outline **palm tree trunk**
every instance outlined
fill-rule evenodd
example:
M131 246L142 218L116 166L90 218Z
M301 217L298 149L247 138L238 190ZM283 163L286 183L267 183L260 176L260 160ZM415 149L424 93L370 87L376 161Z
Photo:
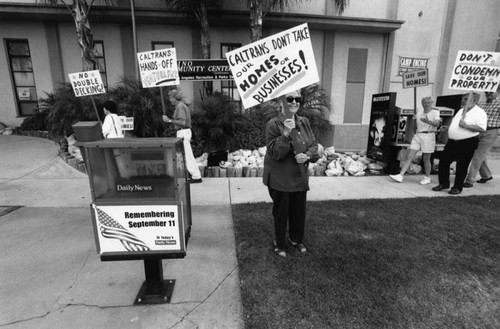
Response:
M94 54L94 45L93 36L88 19L88 15L90 8L87 4L85 0L73 0L71 11L75 23L76 29L77 41L82 53L82 67L84 71L97 69L97 61Z
M251 38L251 43L262 39L262 29L263 9L263 5L262 0L250 0L250 16Z

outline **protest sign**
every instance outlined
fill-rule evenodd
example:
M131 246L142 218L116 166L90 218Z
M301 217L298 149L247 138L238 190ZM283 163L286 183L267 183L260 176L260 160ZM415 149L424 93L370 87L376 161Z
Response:
M319 81L309 30L307 24L303 24L226 53L226 55L244 107L248 108L280 96L292 91L309 85Z
M177 63L180 80L193 81L203 81L226 80L233 80L233 77L229 67L228 61L225 59L186 59L182 60L178 60Z
M420 70L411 71L403 73L403 89L414 88L428 85L428 70L426 69L418 69Z
M122 126L122 130L134 130L134 119L133 117L119 116Z
M500 82L500 53L496 52L478 51L459 51L452 72L449 88L453 89L486 92L495 92Z
M175 85L179 84L179 77L177 63L176 52L175 48L164 49L142 52L137 54L138 61L141 80L144 88L148 88Z
M98 70L92 70L94 71L89 71L73 73L68 74L68 75L76 97L89 96L97 94L102 94L106 92L104 85L102 81L101 76Z
M421 69L427 68L429 60L428 58L421 58L413 57L399 56L398 67L398 76L402 76L404 73L416 70Z

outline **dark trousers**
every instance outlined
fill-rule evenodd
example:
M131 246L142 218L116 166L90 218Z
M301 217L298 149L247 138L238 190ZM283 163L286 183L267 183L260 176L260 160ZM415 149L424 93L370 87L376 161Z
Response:
M273 201L273 207L272 212L274 220L275 236L278 247L284 249L286 245L286 240L287 224L289 228L289 238L293 241L299 243L303 243L305 223L306 201L307 191L293 192L283 192L268 188L270 196Z
M478 137L474 137L462 140L455 140L449 139L441 155L439 163L439 171L438 175L439 179L439 184L445 187L450 187L450 166L453 161L456 161L456 168L454 185L453 187L461 191L462 191L464 182L467 175L468 168L474 153L474 152L478 145Z

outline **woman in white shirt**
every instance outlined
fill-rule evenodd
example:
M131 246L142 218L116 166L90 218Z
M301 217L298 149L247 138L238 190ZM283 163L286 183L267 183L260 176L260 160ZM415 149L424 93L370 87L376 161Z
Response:
M102 126L102 131L104 138L122 138L124 137L122 129L121 121L117 114L117 106L115 102L111 101L107 101L103 103L104 108L104 112L105 116L104 122Z

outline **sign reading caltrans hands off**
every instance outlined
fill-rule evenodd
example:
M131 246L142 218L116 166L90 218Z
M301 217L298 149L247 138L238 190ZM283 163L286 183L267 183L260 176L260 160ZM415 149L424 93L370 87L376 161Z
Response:
M176 49L174 48L170 48L164 49L138 53L137 55L140 73L142 84L144 88L148 88L175 85L179 84L179 76L177 64Z
M106 91L99 72L97 69L92 71L79 72L68 74L72 86L76 97L89 96L97 94L104 94Z
M227 58L244 106L248 108L278 97L292 91L309 85L319 81L309 30L306 23L226 53Z

